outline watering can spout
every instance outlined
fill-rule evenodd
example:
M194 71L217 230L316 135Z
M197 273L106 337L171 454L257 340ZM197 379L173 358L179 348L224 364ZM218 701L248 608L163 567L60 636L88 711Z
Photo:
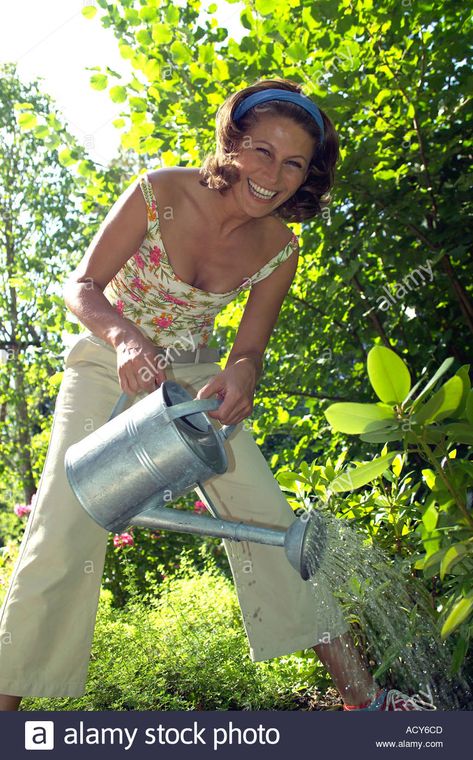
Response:
M319 511L306 512L286 529L268 527L255 524L225 520L219 518L196 515L186 511L153 505L153 497L141 506L141 511L133 517L132 524L141 527L152 529L176 530L182 532L223 538L232 541L247 541L280 547L284 548L287 559L304 580L310 579L321 565L327 548L327 529L325 519ZM208 500L205 490L200 484L200 488Z
M292 523L286 532L284 545L287 558L295 570L300 573L303 580L309 580L320 567L327 550L327 526L323 515L318 511L313 510L305 513Z

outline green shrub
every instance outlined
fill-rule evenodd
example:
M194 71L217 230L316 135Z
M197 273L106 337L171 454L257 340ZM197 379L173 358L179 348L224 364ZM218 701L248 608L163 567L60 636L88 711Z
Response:
M111 591L102 589L85 695L77 699L55 698L24 699L22 705L25 710L224 710L297 709L296 694L326 683L326 676L314 653L298 653L263 662L253 663L249 656L247 641L233 584L220 570L210 565L200 573L185 558L178 574L163 581L160 586L160 594L153 600L150 595L146 603L135 595L124 608L113 607Z

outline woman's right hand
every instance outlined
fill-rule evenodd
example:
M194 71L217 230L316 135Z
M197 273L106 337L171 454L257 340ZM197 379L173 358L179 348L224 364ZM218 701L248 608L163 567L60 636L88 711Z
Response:
M130 396L144 391L152 392L166 380L165 367L164 349L156 345L142 333L125 338L116 345L117 361L117 371L121 389Z

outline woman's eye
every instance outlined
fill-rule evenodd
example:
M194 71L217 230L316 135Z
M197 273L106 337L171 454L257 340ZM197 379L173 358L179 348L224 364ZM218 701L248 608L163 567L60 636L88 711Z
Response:
M270 154L269 150L262 147L257 147L256 149L257 151L261 151L267 155L271 155ZM296 161L290 161L287 163L289 163L295 166L300 169L302 168L302 165Z

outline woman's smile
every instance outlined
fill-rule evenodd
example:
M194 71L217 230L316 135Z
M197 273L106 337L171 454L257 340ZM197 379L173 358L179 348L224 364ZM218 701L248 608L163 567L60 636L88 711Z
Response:
M255 198L263 202L270 202L275 198L279 191L273 191L269 190L258 184L249 178L247 178L248 188L249 186L250 194Z

